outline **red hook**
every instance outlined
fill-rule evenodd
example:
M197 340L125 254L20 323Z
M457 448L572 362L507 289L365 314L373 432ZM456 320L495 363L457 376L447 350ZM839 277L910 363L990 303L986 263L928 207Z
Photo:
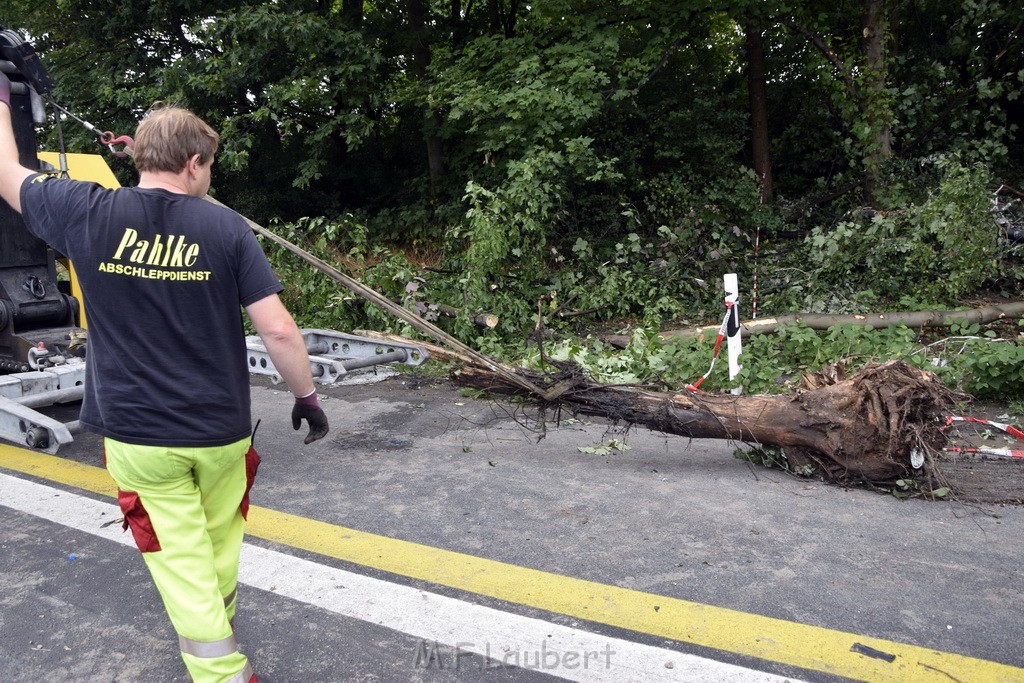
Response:
M100 143L109 147L115 156L122 157L130 156L131 152L127 151L133 149L134 145L134 141L129 135L115 137L111 131L104 131L100 136ZM118 151L113 148L118 144L125 144L125 151Z

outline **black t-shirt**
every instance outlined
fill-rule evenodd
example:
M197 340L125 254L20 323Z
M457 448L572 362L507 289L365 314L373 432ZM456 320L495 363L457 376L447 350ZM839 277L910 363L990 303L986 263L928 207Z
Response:
M81 421L85 429L123 442L142 445L207 447L230 444L251 433L249 374L241 308L283 290L250 228L238 214L196 197L155 189L125 188L110 190L96 184L37 175L27 178L21 189L22 214L29 230L71 260L82 288L88 332L87 371Z

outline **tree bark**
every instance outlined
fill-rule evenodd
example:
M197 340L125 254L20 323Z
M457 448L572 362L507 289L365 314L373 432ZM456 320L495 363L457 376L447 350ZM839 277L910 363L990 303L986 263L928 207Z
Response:
M866 367L846 378L840 365L804 377L803 389L787 395L730 395L652 392L629 386L606 386L587 381L578 367L562 365L559 374L543 377L520 370L534 384L545 386L552 401L579 414L595 415L685 437L735 440L783 449L789 469L803 472L813 471L830 481L883 484L909 475L942 484L942 477L934 457L946 443L945 433L937 428L939 418L949 413L957 397L931 373L911 367L900 360ZM456 377L457 383L497 394L526 395L520 388L492 372L476 367L465 367Z
M817 314L791 314L743 322L740 328L741 336L747 337L753 334L773 333L782 325L800 323L811 329L826 330L835 325L871 326L877 329L892 327L901 324L913 329L928 327L948 327L950 323L985 324L1000 320L1024 317L1024 302L1013 302L964 311L944 311L890 312L871 314L837 315ZM658 333L662 337L692 337L715 333L719 326L701 326L703 327L669 330ZM629 344L629 335L607 335L600 337L605 341L621 348Z
M760 22L751 22L746 25L745 30L746 34L748 91L751 120L751 139L753 168L760 182L760 201L764 203L770 200L773 194L770 155L770 141L768 124L765 58Z
M877 195L877 181L879 172L883 163L892 156L891 139L891 117L885 93L887 77L887 68L884 46L885 35L884 0L863 0L864 18L864 27L863 31L867 81L866 98L863 107L866 121L871 128L872 139L868 141L868 158L865 170L864 183L865 197L868 204L876 208L881 208Z
M342 14L345 20L352 26L357 27L362 23L364 13L363 0L342 0Z
M426 9L423 0L408 0L408 13L410 29L413 39L413 71L425 92L428 86L427 80L428 68L432 58L426 23ZM428 168L432 192L436 192L441 179L444 174L444 161L442 141L437 132L440 126L440 116L425 101L422 107L426 124L424 133L427 155Z
M488 0L488 20L490 33L497 34L502 33L502 29L500 0Z
M507 38L514 38L519 8L520 0L488 0L487 5L488 20L490 33L500 34Z
M473 321L476 326L483 328L492 329L496 327L500 321L499 316L489 313L480 313L473 316ZM458 317L460 311L456 308L442 304L427 304L436 308L438 312L447 317L454 318Z

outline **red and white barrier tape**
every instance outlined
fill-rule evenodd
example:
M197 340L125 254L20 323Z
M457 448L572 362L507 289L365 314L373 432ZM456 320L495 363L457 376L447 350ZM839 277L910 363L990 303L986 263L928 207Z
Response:
M997 428L1020 440L1024 440L1024 432L1012 425L973 417L947 416L944 427L948 427L955 422L964 422L989 425Z
M960 453L974 453L992 455L1008 458L1020 459L1024 459L1024 450L1006 449L1000 449L984 447L978 448L962 448L950 447L943 450L947 452Z
M733 302L726 300L726 312L717 334L712 358L710 366L707 372L693 384L686 384L685 390L691 392L698 392L700 386L710 375L715 366L715 362L720 353L723 340L725 339L728 325L732 311Z
M994 427L1024 442L1024 431L1012 425L979 418L958 416L947 416L942 430L957 422L980 424ZM1024 450L1012 449L1002 449L985 447L973 448L951 447L943 449L947 452L986 454L1009 458L1024 459Z

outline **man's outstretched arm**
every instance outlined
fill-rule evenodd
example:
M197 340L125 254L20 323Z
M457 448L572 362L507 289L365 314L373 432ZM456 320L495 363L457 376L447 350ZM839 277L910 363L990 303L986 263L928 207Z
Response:
M291 416L294 430L300 428L302 420L306 420L310 430L304 441L308 444L325 436L329 430L328 421L319 403L314 385L304 340L293 318L277 295L273 294L250 304L246 310L276 369L295 397L295 402Z
M20 196L20 190L24 180L35 172L20 164L18 151L14 134L11 107L11 84L6 74L0 71L0 197L10 205L17 212L21 213Z

